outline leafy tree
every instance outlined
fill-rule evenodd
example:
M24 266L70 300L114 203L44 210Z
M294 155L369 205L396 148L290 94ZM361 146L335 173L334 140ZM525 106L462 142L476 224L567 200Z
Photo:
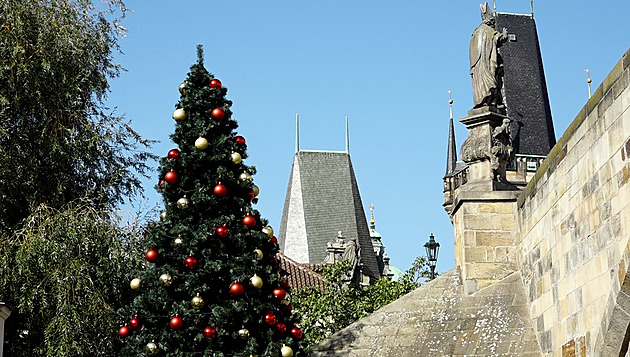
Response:
M0 0L0 198L0 230L14 229L41 204L57 208L77 199L87 198L95 207L111 208L117 203L138 192L140 186L139 175L144 175L147 169L144 161L152 156L140 150L149 143L140 137L122 117L115 116L103 105L109 88L108 79L119 75L121 67L113 62L113 53L118 50L118 39L123 30L115 16L124 17L126 9L120 0L101 1L99 5L103 9L95 8L92 0Z
M362 287L357 283L346 283L345 278L351 270L350 262L344 260L324 269L323 274L326 280L324 288L312 286L294 290L293 303L297 312L301 313L306 342L309 346L319 342L363 317L368 315L420 286L420 281L431 276L426 257L417 257L412 266L399 281L380 279L374 285Z
M275 257L279 247L271 229L253 206L258 189L252 182L254 167L245 165L243 160L247 158L245 138L236 135L237 123L232 117L231 102L226 99L227 89L203 66L203 53L199 46L197 63L192 66L186 80L180 87L181 96L173 116L177 123L172 138L179 149L173 149L163 158L159 169L163 180L159 185L164 199L165 209L161 221L151 225L147 231L145 242L147 262L130 283L136 294L132 304L121 312L121 320L128 323L118 330L125 344L122 356L137 356L143 354L167 356L257 356L302 355L302 333L285 297L289 292Z
M117 294L121 279L126 280L129 248L118 240L127 236L111 219L110 211L118 203L140 192L140 178L148 169L144 161L153 156L144 151L149 143L138 135L124 118L115 115L103 104L109 89L108 80L119 75L122 68L113 62L113 54L119 50L117 41L124 31L116 17L124 18L126 10L121 0L104 0L97 4L90 0L0 0L0 198L0 300L5 302L14 310L6 325L6 349L14 356L71 356L110 355L114 342L111 333L112 312L124 303L125 293ZM110 300L113 293L118 299Z
M5 326L6 337L5 356L113 356L118 339L112 332L118 324L117 310L121 302L130 298L128 290L122 288L129 279L129 269L138 247L138 225L120 225L113 220L117 218L108 212L96 210L89 203L65 206L60 210L41 205L26 221L24 227L13 235L0 238L0 265L2 269L0 276L0 287L14 292L9 302L13 311Z

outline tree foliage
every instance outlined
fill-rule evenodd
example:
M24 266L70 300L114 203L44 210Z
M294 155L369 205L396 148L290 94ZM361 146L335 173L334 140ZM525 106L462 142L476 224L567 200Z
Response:
M344 260L324 269L323 275L326 279L324 289L312 286L294 290L293 303L297 312L301 313L306 342L309 346L319 342L361 318L366 316L404 295L419 287L424 278L431 277L426 258L422 257L417 257L412 266L399 281L393 281L381 278L374 285L363 287L356 283L347 284L344 280L351 268L349 262Z
M128 12L120 0L103 0L98 3L90 0L0 0L0 198L0 299L14 310L6 323L6 349L14 356L71 356L110 355L115 341L112 331L113 311L124 303L126 291L119 291L122 281L127 281L129 242L119 241L132 233L120 229L108 213L118 203L140 192L140 176L145 175L148 168L144 162L153 156L144 151L150 143L139 136L124 118L114 114L104 103L109 90L108 80L119 75L122 69L113 60L113 55L119 51L118 40L124 31L118 21Z
M115 116L103 103L109 90L108 79L120 75L121 67L113 62L113 55L118 49L118 38L123 30L115 16L124 17L126 9L120 0L101 1L99 5L102 9L96 8L91 0L0 0L0 198L0 229L13 229L41 204L58 208L71 201L86 198L96 207L109 207L138 192L140 186L139 175L145 174L147 167L144 162L152 156L142 150L149 143L140 137L121 116Z
M123 288L128 284L130 271L138 244L138 227L133 225L120 226L109 212L96 210L86 203L67 206L60 210L41 205L26 221L24 227L13 235L0 238L0 265L2 269L0 276L0 296L12 291L9 303L13 311L6 323L6 354L13 356L113 356L117 338L114 332L118 322L116 311L129 297L128 289Z

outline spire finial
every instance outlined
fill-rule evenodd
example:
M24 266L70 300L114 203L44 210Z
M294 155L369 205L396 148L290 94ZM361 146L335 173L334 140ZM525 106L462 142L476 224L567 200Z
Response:
M454 118L453 117L453 106L452 91L450 90L448 90L449 96L450 115L450 119Z
M348 116L345 117L346 131L346 146L345 150L348 155L349 153L349 129L348 120Z
M296 141L295 152L298 153L299 151L299 113L296 113Z
M371 229L375 229L374 209L375 208L373 203L372 203L369 208L371 212L370 227Z
M590 76L590 69L588 68L584 70L587 72L587 76L588 92L588 97L590 100L591 96L591 84L592 80Z
M497 13L496 0L494 0L493 3L493 7L494 15L496 16Z
M534 8L533 1L535 0L530 0L531 10L531 18L534 18Z

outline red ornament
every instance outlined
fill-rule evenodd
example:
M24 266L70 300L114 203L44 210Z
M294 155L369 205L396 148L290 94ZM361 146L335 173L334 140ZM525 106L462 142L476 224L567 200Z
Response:
M210 326L207 326L203 331L203 333L202 333L205 338L214 338L217 336L217 332L216 329Z
M243 294L244 293L244 289L243 285L237 282L234 282L230 287L230 294L235 296L239 296Z
M172 159L176 159L180 158L180 151L177 149L173 149L168 152L168 158Z
M275 315L273 313L269 313L265 315L265 322L270 325L274 325L277 323L277 319Z
M276 326L276 329L281 333L285 333L287 330L287 328L285 324L281 322L278 322Z
M278 244L278 241L276 237L274 236L273 235L271 239L270 237L271 242L275 244Z
M250 202L251 200L252 202L255 197L255 195L253 191L249 191L248 194Z
M284 289L280 288L276 288L275 290L274 288L273 295L275 296L280 300L284 300L286 296L286 292Z
M158 183L158 187L160 190L165 188L166 186L166 181L164 179L160 179Z
M304 338L303 337L303 333L301 329L295 326L291 329L291 333L295 338L300 339Z
M127 325L120 327L119 332L119 337L123 338L127 337L130 331Z
M152 262L152 263L156 262L158 258L158 252L152 249L146 252L146 257L147 261Z
M198 263L196 258L192 256L190 256L185 259L185 263L184 261L186 267L192 270L197 266L197 262Z
M229 229L225 226L227 225L222 225L216 229L216 233L219 237L223 238L227 238L229 234Z
M242 136L237 136L236 135L235 140L237 144L242 144L242 145L246 144L246 141L244 137Z
M136 315L135 317L130 320L128 325L130 329L136 331L140 329L140 324L138 319Z
M183 325L183 319L177 315L171 319L169 324L172 329L175 330L179 330Z
M223 197L227 194L227 189L223 184L219 183L220 184L216 185L214 189L214 193L216 196Z
M292 311L293 310L293 306L291 304L287 305L287 307L288 311Z
M245 216L242 221L244 225L250 228L254 227L256 224L256 219L252 216L248 214L248 215Z
M216 108L212 110L211 114L211 118L218 120L224 119L225 113L222 109L218 108Z
M287 279L284 279L280 281L280 285L284 288L287 288L289 285L289 283Z
M171 185L176 183L178 179L178 176L175 171L171 170L172 171L167 172L164 179L167 183L171 184Z
M220 80L216 79L212 79L210 82L209 86L213 88L218 88L218 89L222 88L222 84Z

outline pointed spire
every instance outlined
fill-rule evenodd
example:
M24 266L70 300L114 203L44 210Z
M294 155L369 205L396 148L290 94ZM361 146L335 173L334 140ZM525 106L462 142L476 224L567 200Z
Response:
M349 129L348 120L348 116L345 117L346 129L346 148L345 150L348 155L349 153Z
M457 159L456 143L455 138L453 119L453 108L452 110L453 100L451 95L452 91L450 90L448 91L449 95L450 116L449 125L449 132L447 152L447 165L446 170L445 177L449 177L452 176L455 170Z
M299 113L296 113L296 141L295 152L298 153L299 151Z

